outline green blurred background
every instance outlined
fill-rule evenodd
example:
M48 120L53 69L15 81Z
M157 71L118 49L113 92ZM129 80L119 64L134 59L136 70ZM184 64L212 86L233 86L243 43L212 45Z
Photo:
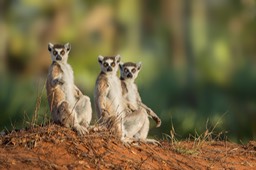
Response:
M179 138L187 138L190 134L201 133L216 126L215 130L227 135L230 140L243 143L256 138L256 13L256 1L252 0L98 0L0 0L0 105L1 109L0 118L0 130L23 127L25 121L31 119L34 114L38 114L40 122L45 115L49 115L49 111L44 84L46 80L48 67L51 62L47 49L48 42L57 43L63 43L70 42L72 46L69 61L73 68L75 76L75 81L79 88L93 100L93 94L95 81L100 69L96 59L98 55L112 55L121 54L123 62L130 61L142 61L143 65L137 81L142 100L157 113L164 123L159 129L153 128L155 124L151 122L152 128L149 135L152 137L163 138L163 134L170 134L170 130L173 125ZM92 123L96 122L95 113Z

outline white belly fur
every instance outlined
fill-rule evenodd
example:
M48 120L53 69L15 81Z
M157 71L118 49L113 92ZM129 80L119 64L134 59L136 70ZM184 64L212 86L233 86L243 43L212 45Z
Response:
M70 65L68 64L61 64L62 72L63 70L63 75L62 80L63 78L64 83L62 87L64 89L62 89L65 93L66 97L66 101L70 104L70 107L73 108L76 102L76 100L73 93L74 83L73 71Z
M132 83L126 83L126 84L128 91L128 92L125 97L127 101L128 101L135 107L137 108L135 109L138 109L137 96L137 90L136 86Z
M110 88L110 90L107 96L107 97L109 101L110 104L111 102L111 109L112 107L114 111L118 114L122 113L124 111L123 100L121 85L121 83L119 79L115 76L110 76L112 77L109 77L108 81Z

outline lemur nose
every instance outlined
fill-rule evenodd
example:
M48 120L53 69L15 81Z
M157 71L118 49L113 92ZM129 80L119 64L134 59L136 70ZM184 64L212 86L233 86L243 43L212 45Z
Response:
M127 75L128 78L132 78L134 76L129 72Z
M108 72L112 71L112 69L113 68L109 67L107 69Z
M56 58L56 60L62 60L62 57L59 55L57 55Z

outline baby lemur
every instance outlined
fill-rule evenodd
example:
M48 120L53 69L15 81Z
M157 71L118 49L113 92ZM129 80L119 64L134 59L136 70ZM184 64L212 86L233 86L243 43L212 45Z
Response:
M138 140L146 141L151 142L155 142L155 140L149 139L147 139L147 137L149 129L149 121L148 116L152 118L156 121L156 127L159 127L161 125L161 121L159 117L148 107L144 104L143 104L136 85L134 82L137 77L139 72L141 68L141 62L137 63L128 62L126 63L120 63L119 65L121 73L121 77L122 93L124 97L124 98L137 110L131 113L127 113L124 119L124 126L126 133L126 137L130 138L134 138Z
M128 107L124 101L124 99L122 95L121 82L117 76L118 66L121 56L119 55L116 56L108 57L98 56L98 61L100 65L101 71L96 81L94 97L96 110L97 113L99 118L102 119L103 123L106 122L104 126L108 126L107 124L108 120L115 119L115 124L114 129L116 130L117 134L121 139L122 140L124 136L123 120L126 110L124 109L128 108Z
M48 49L51 55L52 63L49 68L46 85L48 101L52 117L55 123L59 123L64 126L72 128L78 132L78 134L82 135L88 132L87 128L90 123L92 115L92 111L90 99L88 96L82 94L82 92L78 89L74 83L73 71L71 67L67 62L69 53L71 49L70 43L66 43L65 45L48 43Z

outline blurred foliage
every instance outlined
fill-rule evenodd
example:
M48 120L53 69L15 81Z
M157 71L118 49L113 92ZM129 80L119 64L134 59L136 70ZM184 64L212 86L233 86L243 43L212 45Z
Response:
M162 0L158 1L150 0L65 0L61 1L53 0L12 0L6 1L0 0L0 76L0 102L1 110L0 129L24 126L24 118L31 119L35 114L44 115L49 113L44 86L47 74L47 69L51 62L47 49L48 42L57 43L71 42L72 48L69 61L74 71L76 84L93 100L93 91L95 82L99 69L97 58L99 54L108 55L122 54L122 61L142 61L143 65L137 82L143 101L157 113L163 121L163 125L158 129L152 128L149 135L161 138L163 133L169 134L172 124L182 139L191 134L203 132L207 128L215 127L220 132L228 132L226 136L233 141L240 142L256 139L256 56L255 40L256 19L256 2L252 0ZM150 126L154 127L153 121ZM94 113L94 123L96 118Z

